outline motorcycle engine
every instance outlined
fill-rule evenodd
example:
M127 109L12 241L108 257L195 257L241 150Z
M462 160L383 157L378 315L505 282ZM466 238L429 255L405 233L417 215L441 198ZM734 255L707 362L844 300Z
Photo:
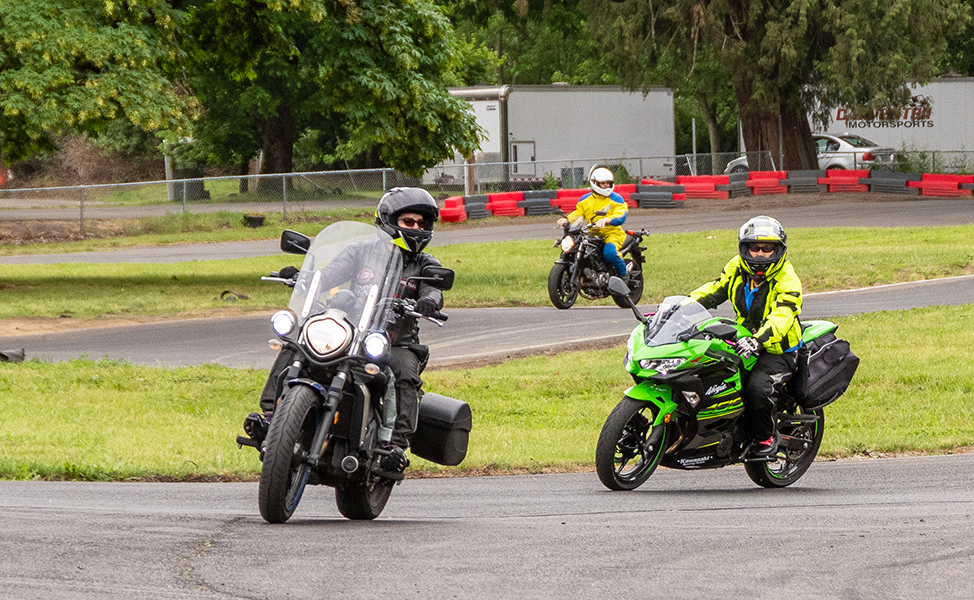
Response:
M609 274L605 272L594 270L590 268L584 268L579 283L580 293L588 299L598 299L606 296L608 287Z

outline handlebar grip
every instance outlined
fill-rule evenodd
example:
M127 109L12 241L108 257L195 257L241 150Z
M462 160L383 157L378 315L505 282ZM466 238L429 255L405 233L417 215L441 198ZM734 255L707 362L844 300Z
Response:
M442 321L447 321L448 319L448 315L444 313L440 312L437 313L433 315L432 314L432 318Z

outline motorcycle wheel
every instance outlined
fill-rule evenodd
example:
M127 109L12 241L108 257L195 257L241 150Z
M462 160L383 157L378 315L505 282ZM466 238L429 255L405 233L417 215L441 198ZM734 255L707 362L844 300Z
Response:
M812 423L788 424L787 414L779 416L779 433L807 441L805 449L780 448L777 455L778 461L745 462L745 469L750 479L755 483L766 488L779 488L788 486L798 480L812 464L820 447L824 433L824 409L809 411L797 407L792 414L815 414L819 419Z
M667 440L667 431L664 424L660 430L654 431L653 424L658 408L650 403L625 398L613 409L602 428L597 444L596 457L596 468L599 479L610 490L633 490L646 481L656 469L663 455ZM650 436L655 433L651 441Z
M572 307L576 301L579 293L577 282L572 282L569 266L561 263L555 263L549 274L547 286L550 300L555 307L559 309L568 309Z
M317 394L306 386L297 386L290 389L281 401L271 422L267 437L258 490L258 503L261 516L269 523L283 523L292 516L302 496L311 469L306 461L319 419Z
M548 275L548 297L556 308L564 309L571 308L578 299L578 282L572 282L571 270L567 266L560 263L555 263Z
M370 473L368 482L359 482L351 483L342 488L336 488L336 501L339 511L344 517L354 520L372 520L379 516L389 499L394 484Z
M628 285L630 290L629 297L634 304L638 304L643 294L643 274L641 269L637 271L633 275L633 260L629 258L625 259L627 271L630 273ZM617 297L613 296L613 300L620 308L629 308L629 304Z

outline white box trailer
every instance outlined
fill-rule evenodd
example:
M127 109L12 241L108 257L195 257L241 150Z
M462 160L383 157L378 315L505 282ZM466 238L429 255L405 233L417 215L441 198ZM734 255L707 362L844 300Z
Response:
M467 100L486 136L470 162L458 155L428 171L424 177L425 184L464 184L466 191L485 183L498 184L539 181L550 175L563 180L561 185L579 183L580 174L586 174L591 163L613 159L658 158L660 165L647 166L653 173L630 173L634 175L672 175L675 150L675 127L673 94L670 88L652 87L645 93L627 91L617 86L576 86L555 84L546 85L452 88L450 94ZM569 175L573 181L564 182L563 173Z
M911 105L902 109L879 110L867 115L856 115L844 108L833 109L831 116L833 120L828 131L856 133L881 145L900 150L941 151L974 151L974 78L964 77L939 78L925 85L911 84L913 95Z

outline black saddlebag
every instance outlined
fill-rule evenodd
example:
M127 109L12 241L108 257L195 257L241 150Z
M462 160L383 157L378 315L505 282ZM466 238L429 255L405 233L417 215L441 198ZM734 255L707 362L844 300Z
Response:
M451 466L459 465L466 456L470 431L472 427L472 413L468 404L462 401L438 394L426 393L419 403L419 416L417 429L412 436L410 451L417 456L440 465Z
M834 401L846 391L858 367L859 358L852 353L849 343L830 333L813 340L808 344L807 360L807 379L804 397L799 399L799 404L806 409L813 410L823 407ZM800 365L799 371L806 365Z

